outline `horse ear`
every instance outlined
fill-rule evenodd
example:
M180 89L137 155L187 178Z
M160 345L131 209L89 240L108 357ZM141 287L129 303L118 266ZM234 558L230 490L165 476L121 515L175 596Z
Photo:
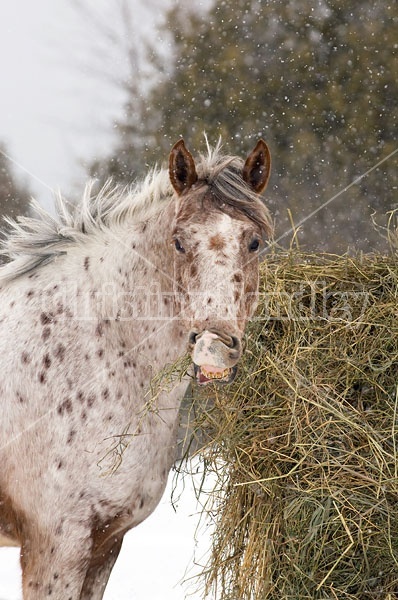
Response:
M184 191L189 190L198 179L195 166L194 160L190 152L186 149L185 144L183 139L180 139L173 147L170 153L169 160L169 175L171 183L178 195L181 195Z
M245 182L257 193L261 193L265 188L269 180L271 165L271 155L268 147L264 140L260 139L254 149L250 154L247 159L244 166L242 175Z

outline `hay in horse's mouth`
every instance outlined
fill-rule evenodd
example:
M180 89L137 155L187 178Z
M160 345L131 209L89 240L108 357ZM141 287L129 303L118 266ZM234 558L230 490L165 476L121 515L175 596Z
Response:
M199 366L194 363L194 367L195 377L199 385L206 385L210 383L214 383L225 384L231 383L234 379L237 371L237 367L227 368L218 368L211 366L207 365L203 365Z

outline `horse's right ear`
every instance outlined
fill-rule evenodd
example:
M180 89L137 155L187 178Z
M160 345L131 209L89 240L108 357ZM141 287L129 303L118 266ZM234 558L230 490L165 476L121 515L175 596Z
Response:
M169 160L169 175L172 186L179 196L185 191L189 190L198 179L196 170L194 160L190 152L186 149L185 144L183 139L180 139L173 147L170 153Z

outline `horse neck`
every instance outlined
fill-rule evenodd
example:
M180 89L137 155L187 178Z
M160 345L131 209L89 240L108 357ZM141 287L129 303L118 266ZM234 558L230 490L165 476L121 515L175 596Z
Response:
M173 288L174 260L173 249L170 243L172 225L174 214L174 206L169 202L148 219L143 219L135 223L123 223L116 229L110 229L105 233L106 239L97 238L92 245L83 261L87 267L86 274L88 287L94 290L103 291L102 302L98 304L98 318L113 318L122 322L124 330L130 325L134 328L136 338L140 328L132 317L139 314L138 324L142 319L142 313L155 323L159 318L162 322L162 331L167 329L168 333L180 338L178 321L173 320L175 301ZM166 325L169 316L170 328ZM118 310L123 311L118 316Z

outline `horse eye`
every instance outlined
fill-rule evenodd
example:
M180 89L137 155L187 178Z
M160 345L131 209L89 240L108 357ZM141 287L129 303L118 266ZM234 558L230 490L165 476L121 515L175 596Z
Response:
M183 247L178 239L175 239L174 242L175 247L177 251L181 253L185 253L185 251L184 247Z
M257 251L260 245L260 243L259 239L255 238L254 238L249 245L249 250L250 252L254 252Z

